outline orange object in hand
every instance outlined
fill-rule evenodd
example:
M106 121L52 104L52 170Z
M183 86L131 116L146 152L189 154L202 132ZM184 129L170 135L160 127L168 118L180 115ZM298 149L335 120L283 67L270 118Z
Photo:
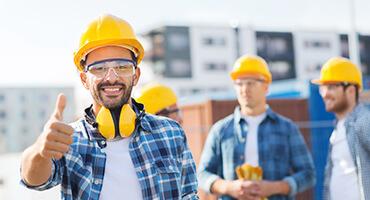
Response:
M239 179L252 180L262 180L262 172L263 172L261 167L255 167L246 163L240 166L236 167L236 173Z
M237 167L236 168L235 170L238 178L240 179L247 180L254 180L254 181L258 180L262 180L262 176L263 172L262 168L258 166L255 167L247 163L246 163L242 165ZM267 200L267 198L262 198L262 200Z

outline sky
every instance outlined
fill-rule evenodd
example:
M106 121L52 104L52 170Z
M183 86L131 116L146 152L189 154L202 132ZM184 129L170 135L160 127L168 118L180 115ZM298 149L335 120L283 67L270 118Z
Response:
M350 0L220 0L148 0L144 1L136 0L70 0L58 1L36 0L0 0L0 56L2 73L0 73L0 85L5 86L74 86L79 84L78 74L73 63L73 52L77 47L80 35L89 22L101 14L110 13L125 19L133 26L136 32L141 33L164 24L178 24L182 25L203 24L209 24L228 25L232 22L237 22L242 25L265 28L269 30L320 30L349 31L351 27L350 12ZM362 0L353 0L355 11L355 28L361 32L370 33L370 25L366 19L370 19L370 1Z

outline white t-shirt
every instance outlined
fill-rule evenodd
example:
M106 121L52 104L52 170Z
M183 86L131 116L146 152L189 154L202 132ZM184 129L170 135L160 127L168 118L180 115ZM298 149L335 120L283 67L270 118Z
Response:
M245 119L247 123L248 129L246 140L245 157L245 163L247 163L253 166L259 166L258 149L258 127L261 122L265 119L266 115L265 111L264 113L261 114L257 116L244 116Z
M336 200L356 200L360 199L360 192L356 170L350 150L348 145L344 123L345 119L341 119L343 120L338 121L337 125L332 134L330 138L330 142L332 146L331 159L333 165L330 183L330 195L331 199Z
M106 154L106 158L105 171L100 199L105 200L125 199L136 200L142 199L142 194L140 185L129 152L129 144L130 138L120 139L122 140L112 141L107 141L107 146L103 149Z

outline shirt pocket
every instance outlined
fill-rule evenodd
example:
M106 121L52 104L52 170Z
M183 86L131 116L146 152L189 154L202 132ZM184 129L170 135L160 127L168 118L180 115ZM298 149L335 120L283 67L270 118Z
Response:
M180 199L181 197L181 173L180 162L172 158L160 158L155 161L153 166L154 166L157 176L155 177L158 188L158 193L161 198L159 199Z
M267 156L275 162L280 163L284 163L289 162L290 158L290 148L291 148L288 141L289 139L287 135L288 134L286 134L280 130L276 130L272 132L271 132L268 138L267 143L267 151L269 156Z

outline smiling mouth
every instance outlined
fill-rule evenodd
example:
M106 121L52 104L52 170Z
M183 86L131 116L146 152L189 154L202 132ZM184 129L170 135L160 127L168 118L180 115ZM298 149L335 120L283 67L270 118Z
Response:
M104 96L111 97L116 97L122 94L123 92L123 87L121 86L104 86L100 88L102 89L101 90L104 95Z

